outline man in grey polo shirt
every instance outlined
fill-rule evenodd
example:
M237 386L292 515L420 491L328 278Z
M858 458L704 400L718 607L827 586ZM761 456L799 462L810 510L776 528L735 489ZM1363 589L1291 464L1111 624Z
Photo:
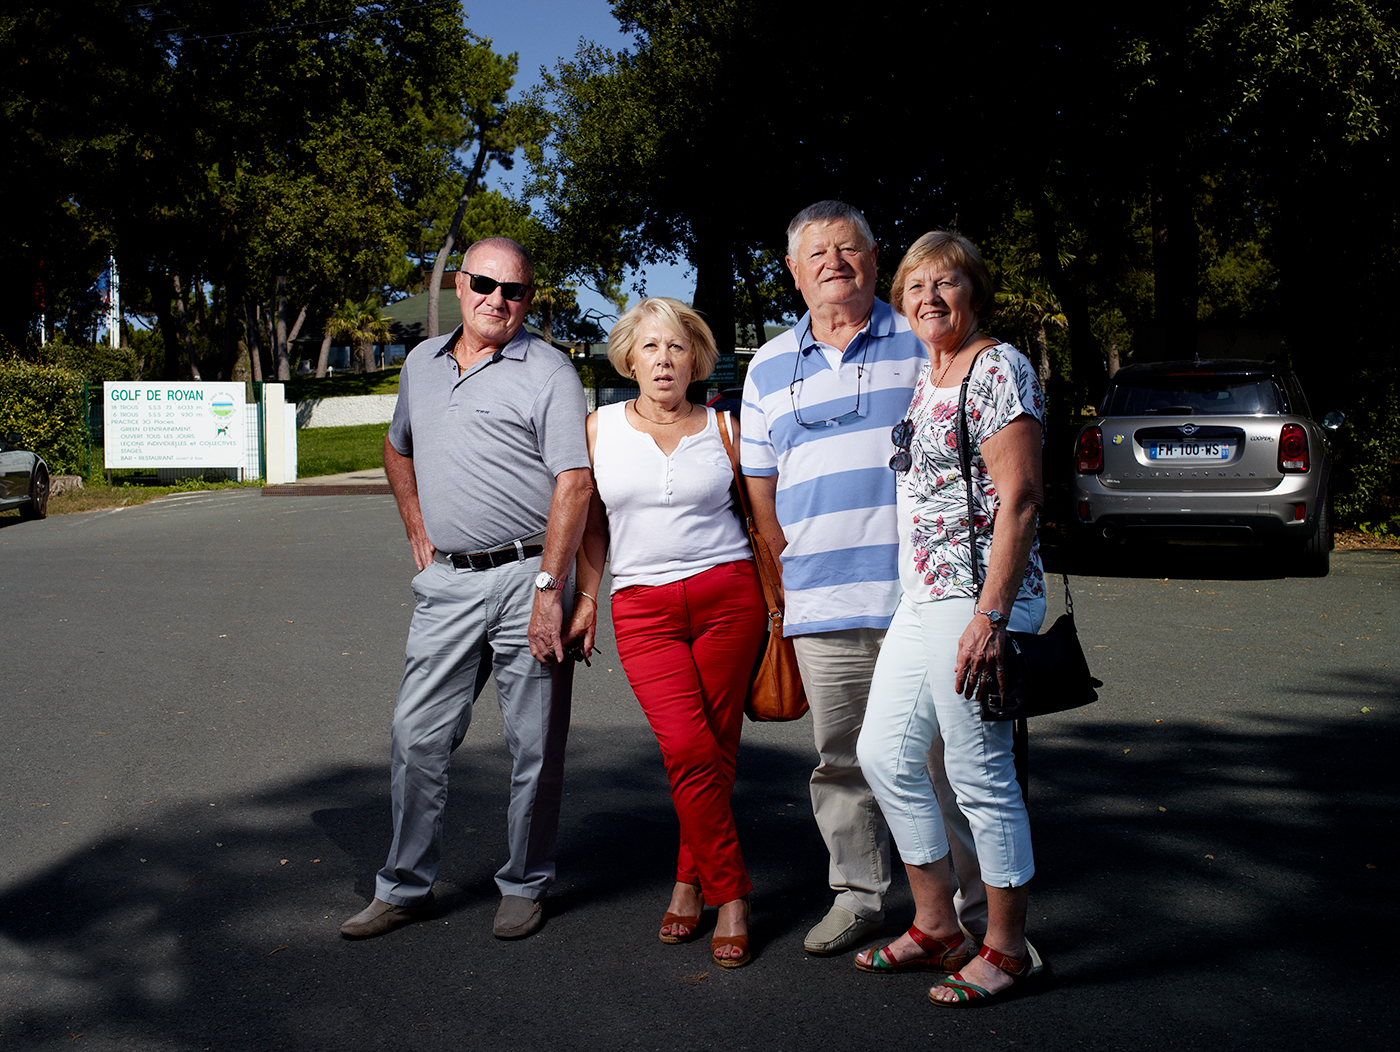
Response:
M398 401L384 448L385 466L419 571L412 584L416 602L391 734L392 843L369 906L340 927L347 938L369 938L432 916L450 755L466 733L475 699L492 673L513 763L508 812L509 858L495 876L502 897L492 931L500 939L529 936L543 923L542 899L553 880L573 663L565 658L560 632L572 600L572 569L592 489L584 426L586 404L577 374L567 357L521 330L532 299L533 264L523 246L504 237L474 243L456 280L463 320L456 332L417 345L402 368Z

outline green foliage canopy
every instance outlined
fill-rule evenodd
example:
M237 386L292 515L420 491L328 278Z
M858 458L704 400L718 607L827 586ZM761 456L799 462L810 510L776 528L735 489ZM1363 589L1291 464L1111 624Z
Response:
M284 375L290 318L301 305L322 318L348 296L359 301L418 280L408 263L439 200L483 91L473 80L487 66L505 61L465 30L457 4L412 1L286 0L235 6L199 0L173 5L130 5L111 0L84 0L74 11L18 0L0 18L0 138L17 158L12 173L21 220L0 232L6 287L25 290L0 324L13 342L22 343L43 312L49 325L90 326L95 307L92 285L110 249L118 259L126 304L157 319L166 344L165 376L232 376L249 353L271 344L279 359L269 363Z

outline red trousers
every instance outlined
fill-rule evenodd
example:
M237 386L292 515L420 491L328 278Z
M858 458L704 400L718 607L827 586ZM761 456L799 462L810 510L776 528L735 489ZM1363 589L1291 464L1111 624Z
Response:
M766 609L753 562L746 560L721 565L670 585L626 587L612 596L612 619L623 668L657 738L669 778L681 833L676 880L700 885L706 904L719 905L741 897L752 889L740 848L730 803L747 686L760 645L766 641Z

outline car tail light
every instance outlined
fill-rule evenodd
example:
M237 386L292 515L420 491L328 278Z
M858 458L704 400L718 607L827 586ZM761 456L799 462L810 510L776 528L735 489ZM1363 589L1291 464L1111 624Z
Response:
M1285 424L1282 429L1280 437L1278 466L1282 473L1309 471L1308 442L1306 432L1302 426L1297 424Z
M1103 449L1101 432L1098 426L1089 426L1082 430L1077 440L1076 451L1077 472L1081 474L1100 474L1103 469Z

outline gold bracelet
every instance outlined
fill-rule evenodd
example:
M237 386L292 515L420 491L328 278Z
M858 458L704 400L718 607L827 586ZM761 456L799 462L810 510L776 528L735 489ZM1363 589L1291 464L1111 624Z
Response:
M577 589L575 593L576 596L581 595L586 597L590 599L598 606L598 600L593 596L587 593L580 589Z

